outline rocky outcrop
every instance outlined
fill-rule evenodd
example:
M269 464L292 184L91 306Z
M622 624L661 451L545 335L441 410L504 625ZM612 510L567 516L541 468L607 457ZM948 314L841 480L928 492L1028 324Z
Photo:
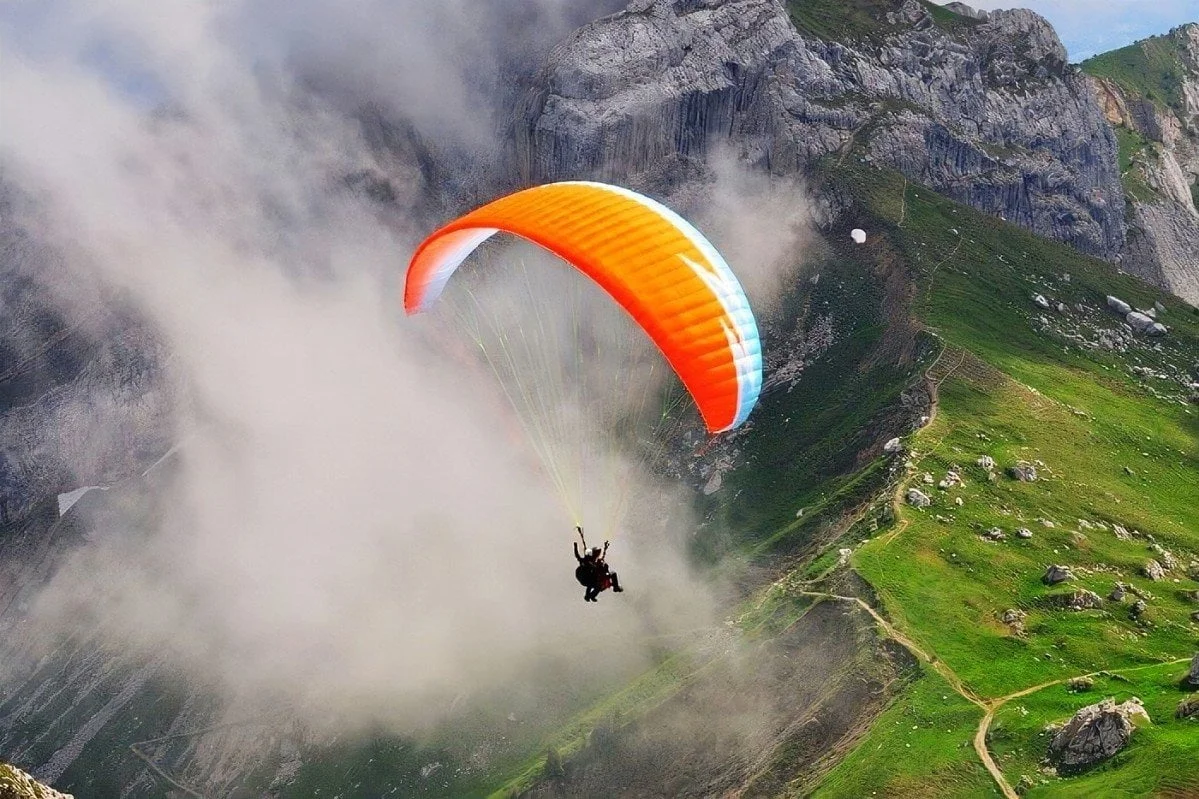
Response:
M0 762L0 796L4 799L73 799L73 795L60 793L39 782L21 770L6 763Z
M911 487L906 493L906 501L911 505L918 507L927 507L931 505L931 499L925 494L919 490Z
M1055 733L1049 749L1049 758L1063 774L1079 771L1109 758L1120 751L1128 744L1136 724L1149 723L1149 718L1139 700L1135 698L1118 705L1111 699L1085 707L1078 711L1068 723Z
M538 89L527 98L515 124L514 161L525 182L588 176L627 178L634 173L664 194L670 177L657 166L677 159L701 158L715 142L732 140L746 158L777 174L805 170L819 158L856 143L864 145L869 161L890 166L959 200L1095 254L1113 258L1124 246L1123 204L1114 139L1086 79L1066 64L1065 51L1049 24L1029 11L997 11L943 28L917 0L898 0L870 37L831 42L794 29L782 0L636 0L623 12L585 26L552 52Z
M1037 480L1038 476L1035 465L1022 461L1006 469L1008 475L1011 479L1023 482L1033 482Z
M1180 83L1176 97L1167 102L1159 96L1143 96L1109 77L1096 77L1091 85L1109 124L1127 130L1130 166L1125 176L1129 206L1127 246L1121 260L1122 268L1199 306L1199 214L1194 201L1199 174L1199 24L1193 23L1179 27L1152 42L1156 51L1177 53ZM1147 47L1143 41L1127 49Z
M157 367L165 352L150 330L127 315L99 289L67 270L57 252L40 244L17 220L23 198L0 182L0 237L5 257L0 260L0 418L0 525L24 520L43 499L81 486L110 483L151 462L169 448L171 389Z
M1183 678L1182 683L1185 688L1192 689L1199 689L1199 652L1192 659L1187 675Z
M1066 594L1055 595L1049 598L1050 604L1054 607L1074 611L1081 611L1091 609L1097 609L1103 607L1103 600L1095 593L1086 589L1079 589Z
M1056 565L1050 565L1043 576L1041 581L1048 585L1053 585L1058 584L1074 577L1068 566Z

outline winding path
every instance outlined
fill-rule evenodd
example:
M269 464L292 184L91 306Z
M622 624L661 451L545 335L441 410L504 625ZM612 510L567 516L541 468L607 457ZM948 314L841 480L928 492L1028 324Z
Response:
M1005 799L1019 799L1019 795L1013 789L992 757L986 745L987 733L997 711L1010 701L1035 693L1043 689L1068 681L1071 677L1065 677L1035 685L998 698L986 699L980 697L966 686L959 676L944 662L932 656L880 615L876 610L859 597L804 590L799 590L800 595L854 603L869 614L886 635L900 644L919 659L927 663L941 676L945 679L958 694L981 709L983 713L973 739L973 747ZM1099 670L1081 676L1093 677L1103 673L1114 673L1130 672L1189 662L1190 658L1183 658L1119 670Z

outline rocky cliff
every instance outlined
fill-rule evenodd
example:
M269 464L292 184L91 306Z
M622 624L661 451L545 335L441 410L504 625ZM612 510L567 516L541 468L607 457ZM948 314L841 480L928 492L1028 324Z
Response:
M514 161L524 181L590 176L626 178L677 158L699 158L717 141L731 140L745 157L778 175L811 169L822 157L843 158L855 142L865 146L868 159L891 167L950 196L1101 257L1114 258L1125 248L1124 204L1114 136L1084 75L1066 63L1066 52L1047 21L1027 10L966 15L914 0L873 0L846 8L820 0L787 4L780 0L637 0L624 11L585 26L552 51L538 89L526 97L515 124Z
M125 478L169 449L169 409L173 393L156 366L165 355L153 332L140 324L99 286L85 284L78 271L65 268L62 256L19 225L13 210L23 199L15 192L0 184L0 242L4 247L0 266L0 526L14 524L26 518L39 502L82 485L106 484Z
M1168 33L1086 61L1082 67L1093 76L1093 86L1107 120L1118 133L1122 174L1128 203L1128 240L1122 268L1150 282L1166 288L1193 304L1199 304L1199 216L1195 199L1199 191L1199 24L1191 23Z

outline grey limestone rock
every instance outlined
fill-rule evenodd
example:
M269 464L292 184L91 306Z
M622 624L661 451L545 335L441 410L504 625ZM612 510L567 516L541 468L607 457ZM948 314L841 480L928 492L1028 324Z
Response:
M1145 332L1155 324L1154 319L1138 311L1134 311L1127 314L1125 319L1126 323L1136 331L1141 332Z
M1130 305L1122 300L1109 294L1105 300L1109 308L1121 316L1125 316L1133 310Z
M916 507L927 507L931 505L931 500L926 494L915 488L911 488L907 491L906 498L908 503Z
M1048 22L1030 11L1015 10L968 16L963 25L942 28L917 0L903 0L870 40L827 41L795 31L782 0L709 0L702 2L647 1L587 25L553 50L537 87L527 98L514 124L514 157L522 181L649 174L653 165L679 158L703 158L713 145L729 141L742 157L780 175L799 171L854 142L865 144L870 161L890 167L980 209L1102 257L1113 257L1124 248L1124 206L1114 138L1087 79L1066 63L1066 52Z
M1199 689L1199 653L1196 653L1191 662L1189 670L1187 674L1182 680L1184 687L1192 689Z
M1166 572L1162 564L1155 559L1151 559L1140 569L1143 575L1153 581L1159 581L1165 578Z
M1021 482L1035 482L1038 478L1036 467L1031 463L1021 462L1013 466L1007 468L1008 477Z
M1102 598L1088 589L1079 589L1067 594L1058 595L1051 598L1051 603L1056 607L1074 611L1102 608L1103 604Z
M1128 743L1134 731L1134 721L1147 722L1148 718L1140 701L1135 698L1118 705L1111 698L1082 708L1055 735L1049 747L1049 758L1064 773L1080 770L1109 758L1123 749Z
M1056 565L1056 564L1048 567L1046 572L1041 580L1048 585L1054 585L1065 581L1074 577L1068 566Z

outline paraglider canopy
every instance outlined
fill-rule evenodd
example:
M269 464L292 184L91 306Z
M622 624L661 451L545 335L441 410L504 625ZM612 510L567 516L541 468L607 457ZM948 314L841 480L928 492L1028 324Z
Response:
M756 321L739 281L713 245L695 228L671 210L649 198L620 187L591 182L564 182L533 187L495 200L443 226L420 245L412 259L404 288L404 307L409 314L428 308L437 298L458 266L481 244L498 231L508 232L546 248L594 280L631 315L644 332L657 344L694 399L710 433L718 433L741 425L756 403L762 384L762 356Z
M851 237L854 242L858 244L863 244L866 240L866 235L865 231L859 228L856 228L851 231Z

